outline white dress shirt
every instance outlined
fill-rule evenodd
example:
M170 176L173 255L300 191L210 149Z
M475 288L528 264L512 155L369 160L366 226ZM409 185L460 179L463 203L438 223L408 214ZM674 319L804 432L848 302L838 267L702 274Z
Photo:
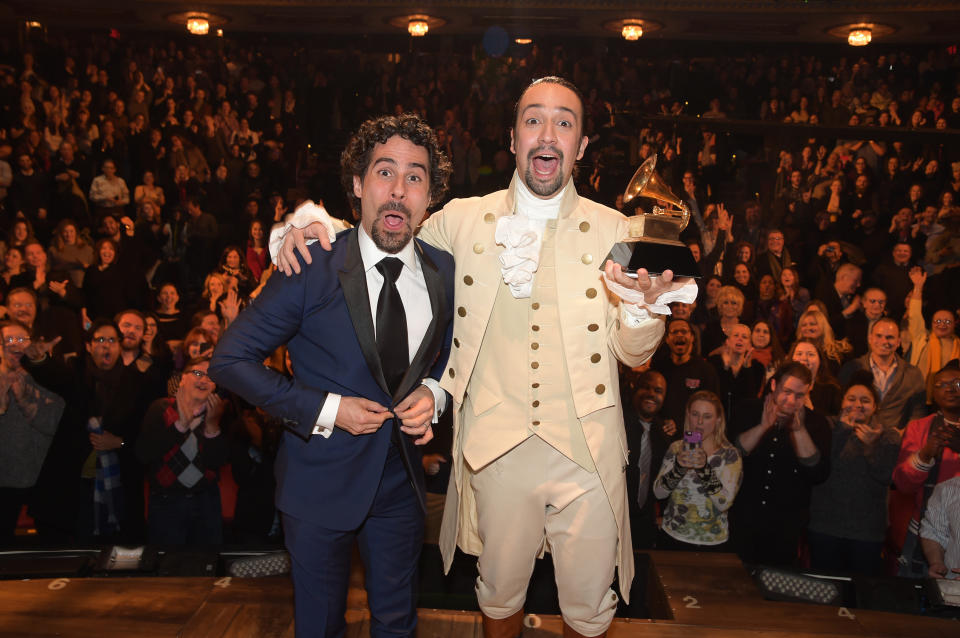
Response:
M377 247L361 225L357 229L361 259L364 268L372 317L376 317L380 292L385 280L376 266L385 257L396 257L405 264L396 282L406 315L408 342L408 355L411 362L418 350L434 316L421 264L417 258L413 239L397 254L386 253ZM334 426L342 395L329 393L320 412L313 433L329 438ZM433 423L437 422L438 415L444 411L446 400L445 393L434 379L427 378L422 381L434 394L435 404Z
M955 477L938 484L933 491L927 505L921 525L920 532L920 538L934 541L944 549L944 563L948 569L947 579L957 579L960 575L949 570L960 569L960 477Z

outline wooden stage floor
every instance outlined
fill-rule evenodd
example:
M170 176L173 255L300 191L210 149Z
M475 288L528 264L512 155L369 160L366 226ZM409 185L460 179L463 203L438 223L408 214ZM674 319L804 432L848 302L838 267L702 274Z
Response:
M111 578L43 579L0 582L0 637L47 636L109 638L119 637L248 638L294 637L292 591L288 577L256 578ZM765 600L738 559L734 555L650 552L652 567L647 588L647 603L655 619L616 619L609 634L612 638L725 638L738 637L761 638L832 638L842 636L953 638L960 636L960 622L918 616ZM482 638L479 614L472 612L420 609L419 638ZM364 638L370 634L362 584L353 582L348 602L348 638ZM528 616L525 638L560 637L562 624L557 616Z

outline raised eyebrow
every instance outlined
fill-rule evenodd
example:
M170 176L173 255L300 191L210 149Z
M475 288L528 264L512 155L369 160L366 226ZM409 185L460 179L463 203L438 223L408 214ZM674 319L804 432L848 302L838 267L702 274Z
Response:
M375 168L379 165L385 163L395 167L399 166L397 161L391 157L381 157L374 160L372 167ZM428 168L423 164L418 162L414 162L407 165L409 168L422 170L424 173L428 173Z
M564 106L553 107L555 111L556 110L566 112L570 114L575 122L577 121L577 117L576 112L568 107ZM535 103L527 105L523 110L522 113L524 116L529 109L536 108L544 109L547 107L543 104Z

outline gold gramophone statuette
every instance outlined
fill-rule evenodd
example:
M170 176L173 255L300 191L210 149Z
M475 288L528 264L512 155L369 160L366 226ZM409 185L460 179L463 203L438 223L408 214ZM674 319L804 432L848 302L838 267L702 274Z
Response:
M623 199L624 205L639 197L653 198L657 202L649 213L637 208L635 215L628 218L628 233L611 252L610 257L619 263L630 273L644 267L649 273L658 274L668 269L678 276L700 277L699 269L688 247L680 241L679 236L689 222L690 212L685 202L674 194L655 171L657 155L653 155L639 167L625 189Z

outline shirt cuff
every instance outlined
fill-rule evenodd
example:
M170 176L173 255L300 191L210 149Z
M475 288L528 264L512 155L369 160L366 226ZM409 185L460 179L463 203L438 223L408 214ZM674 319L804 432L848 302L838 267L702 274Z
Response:
M917 452L912 455L910 459L913 468L920 472L927 473L931 471L935 465L935 461L929 463L925 463L920 460L919 453Z
M432 420L432 424L438 423L439 417L446 410L446 393L440 386L437 380L428 377L422 380L422 384L429 388L433 394L435 402L434 415Z
M650 318L650 307L634 303L627 303L623 302L620 304L621 310L621 320L624 325L629 328L638 328L643 321Z
M271 231L268 247L272 261L276 260L284 239L291 228L302 229L315 222L321 222L325 227L329 240L332 244L336 238L336 224L324 207L308 200L300 205L293 213L287 215L283 222L279 222L274 225ZM315 240L306 239L306 245L312 244Z
M609 290L620 298L621 306L630 305L635 306L638 310L643 308L647 312L665 315L671 315L669 304L676 301L691 303L696 299L698 292L697 284L692 278L676 289L661 293L653 304L646 303L642 292L624 287L610 279L603 272L603 277L605 284Z
M801 465L805 467L812 467L818 464L821 458L819 451L816 452L816 453L808 457L801 458L797 457L797 462Z
M341 395L333 393L328 393L325 400L312 432L313 435L318 435L328 439L332 433L341 400Z

